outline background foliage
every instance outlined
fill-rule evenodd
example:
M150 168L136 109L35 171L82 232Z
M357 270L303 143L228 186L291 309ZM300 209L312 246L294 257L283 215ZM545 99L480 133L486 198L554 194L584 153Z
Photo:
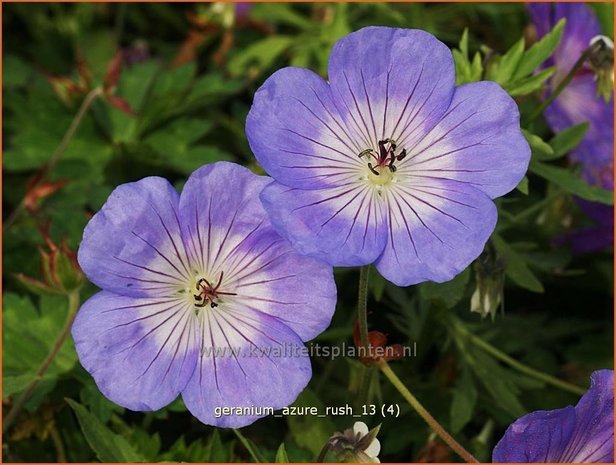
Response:
M612 366L612 250L577 257L553 239L588 222L573 199L573 194L610 203L613 193L582 184L564 157L580 138L575 131L555 139L540 119L529 124L528 117L538 105L538 94L551 72L533 74L559 41L559 30L529 54L524 51L534 39L523 4L259 4L252 6L193 4L3 4L3 171L3 219L22 204L23 211L3 234L3 408L5 414L35 375L63 326L68 310L67 297L40 292L16 278L17 272L40 280L41 248L48 250L45 237L76 251L85 225L116 185L150 175L166 176L179 188L193 169L215 160L233 160L261 173L247 145L243 126L255 89L276 69L289 65L308 67L324 75L330 48L339 37L369 24L425 29L455 49L458 83L487 78L500 82L520 103L523 123L533 149L534 169L516 191L498 201L499 223L488 254L449 283L397 288L371 273L370 327L388 334L389 343L417 344L417 356L390 364L423 403L478 459L489 460L492 447L513 420L531 410L557 408L576 401L578 397L513 369L491 347L543 372L586 387L591 370ZM179 400L159 412L139 413L127 411L106 400L79 364L69 336L3 441L3 461L211 461L282 460L313 461L330 434L352 426L351 417L296 417L263 419L237 433L202 425L189 414ZM314 377L295 405L323 406L398 403L401 418L364 417L370 428L381 422L382 461L457 461L377 372L353 359L313 359ZM321 344L351 344L357 288L357 269L337 269L336 275L340 298L333 325L316 340ZM504 312L492 319L470 312L470 298L480 279L499 288L504 279ZM108 93L95 101L68 147L48 174L44 169L87 93L105 82ZM594 5L610 36L612 5ZM82 301L97 290L89 283L81 291Z

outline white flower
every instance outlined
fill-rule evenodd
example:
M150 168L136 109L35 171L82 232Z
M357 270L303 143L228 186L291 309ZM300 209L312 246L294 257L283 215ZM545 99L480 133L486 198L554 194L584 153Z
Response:
M362 452L371 459L371 462L376 463L380 463L378 456L379 452L380 454L381 446L379 441L374 434L373 440L369 444L365 445L362 444ZM363 438L369 434L369 430L367 425L360 421L356 421L353 426L353 432L356 438L356 443L360 443Z

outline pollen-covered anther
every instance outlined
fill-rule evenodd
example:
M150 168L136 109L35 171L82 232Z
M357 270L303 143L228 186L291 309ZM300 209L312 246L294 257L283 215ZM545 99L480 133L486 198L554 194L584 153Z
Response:
M221 272L217 283L213 286L206 278L201 278L196 281L195 287L198 292L197 294L193 294L195 301L194 306L200 308L204 307L209 303L211 308L214 308L218 306L218 300L219 296L227 295L236 295L235 293L227 292L223 292L219 290L223 279L223 272Z
M396 173L397 169L395 163L404 159L407 155L406 148L396 155L397 146L396 142L390 138L378 141L378 155L374 149L366 149L359 153L359 158L368 157L369 161L367 167L369 171L367 179L377 186L385 185L394 180L393 173Z

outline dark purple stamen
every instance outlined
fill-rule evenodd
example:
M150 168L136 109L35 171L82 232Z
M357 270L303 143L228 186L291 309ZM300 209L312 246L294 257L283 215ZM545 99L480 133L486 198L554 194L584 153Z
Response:
M222 295L236 295L235 293L223 292L218 290L223 280L223 272L221 272L218 281L215 286L212 286L209 281L204 278L199 279L196 285L196 290L200 292L197 294L193 294L195 301L195 307L201 308L206 306L209 301L210 307L214 308L218 306L214 299L215 299Z
M393 139L387 138L378 142L379 151L378 156L373 149L366 149L359 153L360 158L368 154L376 163L374 166L372 162L368 162L368 167L373 174L378 175L380 174L376 168L387 166L391 172L397 172L397 167L393 164L397 161L403 160L407 155L406 149L403 149L399 155L396 155L397 144Z

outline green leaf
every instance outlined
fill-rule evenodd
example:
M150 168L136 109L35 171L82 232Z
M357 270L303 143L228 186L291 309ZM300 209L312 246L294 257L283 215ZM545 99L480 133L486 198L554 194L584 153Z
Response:
M465 83L477 81L481 79L483 72L483 66L480 52L476 52L471 63L469 59L468 44L468 29L465 29L460 41L458 50L452 50L456 73L456 84L460 85Z
M14 86L20 86L26 84L28 80L32 75L34 71L32 67L16 55L8 54L3 57L3 73L2 71L3 80L2 84L7 87Z
M34 379L34 375L51 350L66 321L68 310L66 296L41 296L40 310L36 309L28 298L18 296L7 292L3 297L2 327L4 344L12 349L2 352L3 368L3 379L8 385L8 392L15 394L22 391L30 381ZM71 338L67 338L43 377L37 385L33 394L27 404L27 408L36 408L53 388L59 376L66 374L74 367L76 360L75 350ZM7 395L6 387L2 394Z
M327 417L322 418L310 415L300 416L290 415L286 417L290 429L291 435L298 445L307 449L317 456L324 445L336 430L336 428L331 418ZM324 406L320 399L309 389L305 389L293 404L293 406L304 407L317 407L320 411L324 411Z
M528 76L552 54L560 42L566 20L562 18L551 31L538 41L526 51L521 59L513 76L514 79L519 79Z
M80 397L81 403L85 406L101 421L105 423L109 420L114 412L121 413L125 410L104 397L97 387L93 382L89 382L80 390Z
M381 301L386 285L387 281L382 276L376 269L372 269L370 274L369 285L370 290L374 298L377 302Z
M24 390L31 381L35 379L36 375L35 372L30 372L19 375L9 375L3 376L2 387L2 398L5 399L10 396L14 394L18 393Z
M435 300L443 302L448 308L451 308L457 304L463 297L470 277L470 271L468 267L450 281L443 283L426 282L419 285L419 291L422 298L429 300Z
M505 263L505 275L519 286L534 292L541 293L544 291L543 285L530 269L522 256L503 240L501 236L497 234L493 234L491 239L493 242L498 254L502 257Z
M286 451L284 442L282 443L281 443L276 453L275 462L278 463L289 463L289 459Z
M562 157L578 146L583 139L589 127L588 122L584 122L570 127L557 134L551 139L549 143L553 150L555 156L551 159Z
M529 144L534 155L538 157L547 156L553 155L554 152L552 147L542 139L538 136L527 131L523 129L522 131L525 137Z
M478 394L472 376L466 367L457 382L453 392L453 398L450 409L451 425L452 433L458 433L472 418L476 405Z
M71 406L76 415L87 442L102 462L144 462L147 460L137 452L128 442L125 438L114 433L102 423L82 405L70 399L66 399L67 403Z
M534 173L557 185L568 192L589 201L593 201L608 205L613 205L614 201L614 193L609 190L594 186L588 184L574 173L566 169L549 165L541 162L531 161L530 170Z
M555 67L550 67L535 75L516 81L505 86L505 88L511 96L527 95L541 89L545 81L553 75L555 71Z
M529 184L528 177L524 176L520 182L516 187L516 189L523 193L523 194L528 195L529 191Z
M524 51L524 38L521 38L502 56L494 72L493 79L497 82L502 85L511 81L521 59Z
M233 76L238 76L245 75L251 66L255 66L258 73L270 67L279 56L292 45L293 41L292 37L280 35L274 35L261 40L249 46L231 58L228 64L228 69Z

